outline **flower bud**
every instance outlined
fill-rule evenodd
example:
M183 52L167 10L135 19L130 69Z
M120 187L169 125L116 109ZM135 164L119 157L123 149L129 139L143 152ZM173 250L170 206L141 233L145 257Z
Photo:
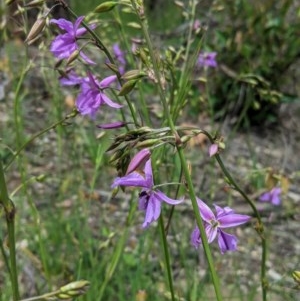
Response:
M130 93L134 88L137 82L137 80L130 80L124 84L121 89L118 95L120 96L124 96Z
M140 71L141 70L131 70L127 72L123 75L122 74L122 79L127 80L134 80L139 79L147 75L145 73Z
M33 25L25 41L25 43L28 43L35 39L42 31L44 28L46 24L46 17L42 17L38 19L37 19L35 23Z
M129 164L126 173L126 175L130 173L139 168L139 167L144 165L149 158L150 158L151 154L150 150L146 148L147 149L143 149L136 154L132 159Z
M127 123L120 121L118 121L116 122L104 124L100 124L96 126L99 128L104 129L114 129L124 127Z
M80 291L88 289L88 288L90 284L88 281L84 280L78 280L80 281L75 281L68 284L60 288L59 291L63 293L67 293L69 291L73 291L75 290Z
M107 12L113 9L118 3L119 2L113 1L106 1L108 2L104 2L100 4L100 5L95 8L94 12L96 13L100 13Z
M72 53L71 54L67 60L66 65L67 66L68 66L74 61L77 59L80 53L81 52L77 49Z
M136 146L137 147L149 147L155 145L161 141L158 139L148 139L137 143Z
M295 282L300 285L300 271L294 271L292 274L292 276Z
M106 63L106 66L111 70L116 73L120 72L119 71L117 66L113 64L109 63Z
M31 7L29 8L37 7L41 6L45 1L46 0L34 0L26 4L24 4L24 7Z
M211 157L218 153L218 151L219 145L215 143L213 144L209 147L209 156Z

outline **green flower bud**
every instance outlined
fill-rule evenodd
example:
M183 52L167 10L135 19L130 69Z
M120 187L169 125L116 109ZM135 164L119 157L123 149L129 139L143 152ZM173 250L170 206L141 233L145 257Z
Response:
M128 94L133 90L137 82L137 80L130 80L124 84L121 89L118 95L121 96L127 95Z
M102 3L98 6L95 8L94 12L96 13L100 13L107 12L113 9L118 3L119 2L112 1L109 1Z
M90 284L88 281L84 280L78 280L80 281L75 281L68 284L60 288L60 292L64 293L68 293L68 291L81 290L79 291L84 290L88 289L88 288Z
M131 70L127 72L122 76L122 79L127 80L133 80L137 79L136 80L141 78L147 75L145 73L140 71L141 70Z

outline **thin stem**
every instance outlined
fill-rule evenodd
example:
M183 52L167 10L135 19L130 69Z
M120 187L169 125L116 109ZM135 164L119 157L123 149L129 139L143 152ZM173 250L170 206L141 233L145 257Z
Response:
M28 298L20 300L21 301L34 301L47 300L51 300L51 297L53 297L57 296L60 292L59 290L57 291L56 291L48 293L38 296Z
M229 181L236 191L238 191L241 195L246 201L252 209L257 220L256 230L258 233L261 239L262 254L261 265L261 282L263 301L266 301L267 299L268 282L266 278L266 269L267 249L267 245L264 226L260 215L259 212L254 204L248 197L235 181L231 175L227 170L222 160L218 154L216 154L215 157L217 161L228 181ZM209 138L212 139L212 137L208 135Z
M10 274L12 289L13 300L15 301L19 300L19 295L18 280L16 260L15 237L15 207L13 203L9 198L6 185L3 166L0 159L0 202L3 206L5 211L6 220L8 233L9 248L10 258Z
M170 257L168 245L166 235L167 235L164 229L164 227L163 218L161 214L159 218L159 223L160 233L163 245L163 249L164 253L168 279L171 296L171 300L174 301L175 301L175 295L173 282L171 265L170 262Z
M148 28L145 16L143 15L141 16L138 11L137 5L135 1L131 0L132 5L134 8L136 12L139 17L140 23L146 42L147 45L149 49L149 55L150 55L156 80L157 82L157 86L160 98L162 102L165 114L169 123L169 125L173 134L177 136L175 127L169 110L164 91L163 86L161 80L160 71L157 60L155 56L153 46L149 35Z
M219 279L215 270L212 255L208 243L207 238L202 220L200 214L192 181L189 171L186 159L183 152L182 145L171 116L167 102L162 84L160 77L160 71L154 52L151 40L148 31L146 20L144 15L139 14L139 10L135 1L131 0L132 5L134 8L139 18L143 33L149 50L149 54L151 58L153 66L155 76L157 81L157 85L161 102L163 105L165 115L166 115L169 126L172 132L175 137L176 142L176 146L180 159L186 181L188 185L189 193L195 215L198 228L199 228L203 246L208 263L212 278L213 283L215 290L216 296L218 301L221 301L222 299L220 288ZM169 283L171 289L173 283Z
M198 206L195 192L194 188L188 167L184 154L183 149L180 147L177 148L179 154L185 178L188 188L191 199L192 205L196 220L197 225L200 231L200 234L203 247L207 260L211 275L215 291L216 296L218 301L222 301L222 297L220 287L219 279L215 269L211 252L209 246L205 230L199 210Z
M6 171L23 149L37 138L41 136L47 132L51 130L56 128L58 125L62 124L66 121L71 118L74 118L78 113L78 111L74 110L73 112L67 115L59 121L53 124L41 131L35 134L27 141L15 152L10 160L7 164L4 169L4 171Z

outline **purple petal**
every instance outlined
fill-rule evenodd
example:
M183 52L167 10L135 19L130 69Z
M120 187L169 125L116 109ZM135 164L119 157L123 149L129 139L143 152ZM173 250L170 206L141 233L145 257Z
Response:
M114 181L111 187L113 188L117 186L127 186L138 187L151 188L146 185L148 184L146 180L143 176L136 172L131 172L133 173L126 175L128 176L121 177L117 177Z
M84 16L81 16L77 18L74 24L74 25L73 29L76 34L77 32L77 31L80 25L84 18ZM86 31L85 27L84 30Z
M101 97L103 101L104 102L109 106L113 108L117 108L116 109L123 107L123 106L119 104L112 101L109 97L104 94L106 93L100 92Z
M270 192L265 192L267 193L263 193L259 198L260 201L264 202L268 202L270 201L272 197Z
M251 216L244 215L238 214L236 214L232 213L234 214L229 214L218 218L219 226L220 228L224 228L233 227L243 224L247 222L251 219Z
M95 65L96 63L93 61L86 55L81 51L80 50L80 55L84 61L88 63L89 64Z
M215 210L216 208L217 215L217 219L221 217L222 216L228 215L234 213L234 211L229 207L224 207L224 208L217 206L219 205L214 204Z
M218 228L214 226L212 226L209 224L208 223L205 227L206 235L207 235L208 243L209 243L213 242L216 237L218 232Z
M146 210L145 219L143 224L143 228L145 228L149 226L152 222L157 220L159 217L161 210L161 203L153 196L155 195L150 195L150 196Z
M201 239L200 235L200 231L198 227L195 227L191 234L191 236L190 241L193 246L197 249L202 242Z
M138 168L139 168L144 165L146 161L150 158L151 154L150 150L146 148L138 152L132 159L129 164L127 169L126 174L128 174L132 172Z
M154 194L155 198L160 199L158 200L163 201L171 205L175 205L179 204L184 200L182 199L178 200L172 199L168 197L162 192L158 190L157 191L153 191L153 196Z
M197 198L197 201L200 213L201 216L204 221L209 222L212 220L215 220L215 216L211 209L204 203L201 199Z
M145 166L144 170L145 176L148 186L152 188L154 186L153 177L151 162L151 158L145 163Z
M117 78L117 76L115 75L111 75L113 76L109 76L105 78L99 83L99 87L102 89L104 89L110 86L110 84L114 82Z
M228 251L235 251L237 248L237 244L238 240L237 240L236 236L232 235L222 231L223 230L219 230L218 233L218 242L221 253L223 254Z
M272 191L271 196L272 194L271 202L272 204L277 206L281 204L280 196L281 192L281 188L274 188L270 191Z
M73 26L72 22L69 21L65 19L61 18L59 19L52 19L51 18L50 23L54 23L54 24L58 25L59 28L68 32L72 32L73 30Z

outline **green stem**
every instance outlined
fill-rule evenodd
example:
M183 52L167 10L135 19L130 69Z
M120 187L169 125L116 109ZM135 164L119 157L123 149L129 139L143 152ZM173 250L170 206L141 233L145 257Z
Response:
M19 300L19 295L18 280L16 260L15 237L15 207L13 203L9 198L6 185L3 166L0 159L0 204L2 204L4 208L6 219L8 234L9 247L10 259L10 274L12 289L13 300L15 301Z
M162 215L160 215L159 220L159 225L161 237L163 245L163 249L164 253L168 279L171 296L171 300L174 301L175 301L175 297L173 281L172 274L171 266L170 261L170 257L167 240L166 233L164 227L163 219Z
M59 289L58 291L56 291L48 293L38 296L28 298L20 300L21 301L35 301L48 300L52 300L51 297L55 297L60 293ZM56 298L53 299L56 300Z
M216 272L212 256L211 250L210 250L205 230L199 210L198 206L195 192L194 188L188 167L182 148L178 147L177 149L179 154L185 178L188 188L191 199L192 205L196 220L197 225L200 231L200 234L203 247L207 260L211 275L215 291L216 296L218 301L221 301L222 299L219 280L218 276Z
M6 171L23 149L37 138L41 136L47 132L51 130L56 128L58 125L62 124L66 121L71 118L74 118L78 113L78 111L74 110L73 112L67 115L59 121L53 124L41 131L35 134L18 149L14 154L10 160L7 164L4 169L4 171Z
M170 113L162 84L160 77L160 72L159 68L158 63L155 56L152 44L148 31L146 20L144 15L140 15L137 5L135 1L131 0L132 5L140 18L140 22L145 39L149 50L149 54L151 58L153 66L155 76L157 81L157 85L159 94L169 126L172 132L175 137L176 142L176 146L180 159L183 170L184 175L187 183L192 204L195 215L198 228L199 228L203 246L208 263L211 274L214 287L216 295L218 301L221 301L222 299L219 281L214 265L212 255L208 243L207 238L201 216L199 210L194 189L187 162L183 152L182 145ZM169 283L171 289L172 283Z
M215 157L217 161L228 181L229 181L236 191L238 191L241 195L246 201L252 209L257 220L256 230L258 233L261 239L262 254L261 263L261 282L263 301L266 301L267 299L268 282L266 276L266 269L267 249L267 245L264 226L260 215L259 212L254 204L248 197L235 181L228 171L227 170L223 162L218 154L216 154ZM213 141L212 137L208 134L206 133L210 140Z

